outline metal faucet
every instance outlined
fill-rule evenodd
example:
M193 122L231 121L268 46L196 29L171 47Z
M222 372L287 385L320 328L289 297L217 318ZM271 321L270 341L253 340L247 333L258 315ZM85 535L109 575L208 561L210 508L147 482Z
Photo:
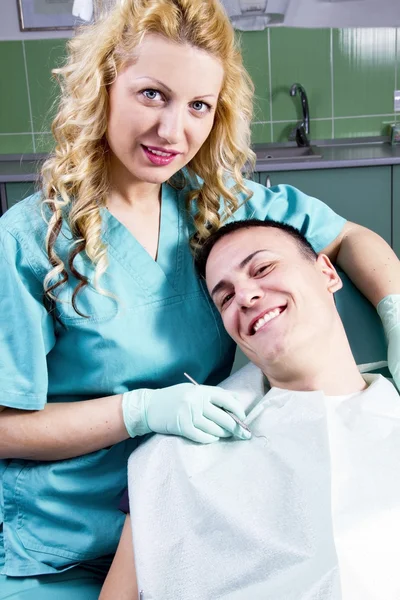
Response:
M290 134L289 137L290 141L295 139L298 146L301 147L309 146L310 144L308 137L310 130L310 125L309 108L307 96L304 87L298 83L294 83L290 89L290 94L292 97L296 96L297 91L301 100L303 116L303 120L299 122Z

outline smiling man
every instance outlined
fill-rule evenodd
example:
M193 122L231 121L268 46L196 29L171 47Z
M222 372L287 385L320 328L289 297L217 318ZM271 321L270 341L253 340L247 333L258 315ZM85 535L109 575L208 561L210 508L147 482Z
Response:
M263 371L272 386L295 390L322 390L331 396L361 391L366 385L358 370L334 302L334 293L342 287L341 281L329 258L323 254L317 255L304 237L292 227L274 222L255 221L228 224L210 239L199 258L199 269L206 275L207 287L221 315L225 328L247 357Z
M253 435L249 441L227 439L205 446L170 436L155 436L144 443L129 460L129 483L137 581L144 597L168 600L374 600L398 600L400 592L398 561L400 554L400 398L393 385L382 376L360 375L333 299L343 283L326 255L317 255L297 230L274 222L247 221L229 224L208 239L199 258L199 268L205 275L208 288L227 330L252 362L220 385L236 393L246 411L246 423Z

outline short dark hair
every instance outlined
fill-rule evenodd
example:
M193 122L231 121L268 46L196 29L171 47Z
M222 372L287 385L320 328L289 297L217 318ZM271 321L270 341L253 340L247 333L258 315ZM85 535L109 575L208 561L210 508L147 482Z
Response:
M287 224L271 220L266 220L251 219L247 220L240 220L231 222L221 227L207 238L196 253L196 262L199 273L204 279L205 275L207 260L212 249L217 242L222 238L236 231L243 229L248 229L256 227L274 228L284 231L296 241L300 251L306 259L314 261L317 259L317 254L312 246L302 233L297 229Z

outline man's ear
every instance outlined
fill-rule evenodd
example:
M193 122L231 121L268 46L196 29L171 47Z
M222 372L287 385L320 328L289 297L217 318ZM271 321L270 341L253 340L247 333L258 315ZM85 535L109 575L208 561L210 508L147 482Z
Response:
M327 288L332 294L336 292L342 288L342 282L335 268L327 255L320 253L317 258L317 265L321 273L326 280Z

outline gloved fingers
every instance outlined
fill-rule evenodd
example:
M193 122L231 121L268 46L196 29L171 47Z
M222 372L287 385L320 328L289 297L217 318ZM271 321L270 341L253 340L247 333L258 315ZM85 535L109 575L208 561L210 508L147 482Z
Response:
M239 420L243 421L246 417L244 409L241 404L239 400L235 397L233 393L218 387L212 388L209 398L209 401L213 404L229 411L233 413Z
M199 443L208 444L219 440L220 434L223 430L203 417L200 410L195 410L196 414L191 414L185 413L179 417L179 423L178 428L182 436ZM197 427L197 423L199 423L200 427ZM207 426L208 423L210 427ZM213 424L215 428L212 427Z
M204 416L215 423L221 428L225 435L220 435L220 437L229 437L233 435L240 438L247 438L247 436L243 436L243 430L235 421L230 415L220 408L211 404L209 404L204 406Z
M199 413L195 411L192 416L193 426L197 429L205 433L210 434L219 438L224 437L229 437L232 435L231 431L225 429L215 422L213 417L209 418L204 411L204 413Z
M219 437L204 432L195 428L193 428L193 430L190 435L191 436L184 436L188 439L201 444L209 444L215 442L219 440Z
M390 339L390 334L393 329L399 326L400 322L400 294L391 294L382 299L378 304L376 308L379 315L382 321L386 336Z

